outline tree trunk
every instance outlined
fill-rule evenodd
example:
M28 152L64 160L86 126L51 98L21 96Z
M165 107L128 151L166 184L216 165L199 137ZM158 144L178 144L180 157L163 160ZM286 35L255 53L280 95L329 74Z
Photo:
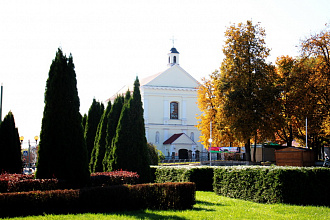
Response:
M253 157L253 162L256 162L256 156L257 142L257 134L255 134L254 148Z
M251 153L250 149L251 151L250 146L250 139L247 139L246 143L245 144L245 151L246 159L245 157L246 161L251 161Z

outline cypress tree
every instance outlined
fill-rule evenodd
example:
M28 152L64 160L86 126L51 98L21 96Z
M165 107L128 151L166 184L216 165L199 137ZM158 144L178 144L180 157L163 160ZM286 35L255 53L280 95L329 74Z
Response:
M94 144L97 131L100 120L104 111L104 105L96 101L95 98L94 98L92 103L89 109L87 119L86 125L85 127L85 131L84 135L87 147L88 157L88 161L90 161L91 156L93 148L94 148Z
M82 119L82 123L83 131L85 131L85 129L87 121L87 114L84 114L83 118Z
M86 184L89 180L89 175L86 144L84 138L84 133L82 127L82 118L79 112L80 103L78 95L76 75L74 68L72 54L67 58L59 48L50 67L49 74L46 84L45 99L45 105L43 115L39 146L36 177L43 179L56 178L66 180L68 184L72 184L72 186L80 186Z
M113 142L111 153L111 162L110 160L112 170L117 170L121 169L124 170L137 172L140 176L140 182L146 182L150 181L150 170L148 152L147 147L147 143L145 135L145 130L142 105L140 91L139 86L140 86L138 78L135 79L133 95L129 100L124 106L119 120L115 138Z
M124 99L124 103L126 103L130 100L131 96L131 92L128 90L125 95Z
M91 157L90 164L90 171L94 173L95 172L102 172L103 170L103 166L102 162L104 158L106 149L106 139L107 133L108 119L109 113L111 109L111 102L109 101L106 109L103 114L99 123L95 139L94 146Z
M1 122L0 127L0 148L1 152L0 157L0 173L5 173L3 172L12 173L20 173L22 172L21 149L19 137L18 130L15 125L15 122L14 117L11 111L5 116L5 117L3 121Z
M106 134L106 145L105 154L102 164L103 162L103 170L106 171L110 171L111 169L109 162L110 162L110 156L112 140L116 133L116 130L124 102L124 97L122 96L117 96L112 107L108 117L108 124Z

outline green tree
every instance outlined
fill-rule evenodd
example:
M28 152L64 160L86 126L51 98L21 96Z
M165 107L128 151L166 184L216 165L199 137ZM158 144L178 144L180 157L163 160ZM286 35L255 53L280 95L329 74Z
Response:
M11 111L5 116L4 121L0 122L0 148L1 152L0 157L0 173L5 173L3 172L12 173L20 173L22 172L21 149L19 137L18 130L15 125L15 122L14 117Z
M159 151L156 146L150 143L147 143L148 151L148 156L150 161L150 165L158 165L160 158L158 158L162 155L159 155Z
M104 105L99 102L95 100L95 97L89 109L88 114L87 120L85 128L85 132L84 135L87 147L88 157L88 161L90 161L91 156L93 148L94 148L95 137L96 137L98 126L101 118L104 111Z
M112 170L119 170L119 169L136 172L140 175L140 179L142 182L146 182L150 181L151 174L150 171L149 160L147 147L147 143L145 135L145 130L142 105L140 91L139 86L140 86L138 78L135 79L133 95L129 100L124 106L119 120L115 138L113 142L111 153L111 160L110 162Z
M88 182L90 176L88 168L87 153L86 144L84 138L84 133L82 127L82 117L79 112L80 102L78 96L76 74L74 68L73 59L71 53L68 59L64 54L61 49L58 49L56 56L50 67L48 78L46 83L45 98L45 103L42 122L38 154L38 159L36 177L43 179L55 178L66 180L68 184L75 186L81 186Z
M85 131L85 129L87 121L87 114L84 114L82 118L82 123L83 131Z
M100 172L104 171L103 169L103 165L102 163L105 155L107 131L108 122L109 118L109 113L111 110L111 103L109 100L107 107L104 112L99 123L96 134L93 151L92 151L90 163L90 171L94 173L95 172Z
M251 21L247 21L246 25L240 22L237 26L233 25L226 30L225 35L227 39L223 51L225 57L221 66L221 78L219 81L219 88L224 97L224 112L230 129L239 140L245 143L246 151L246 159L251 161L250 148L250 140L254 138L257 143L257 137L267 138L273 134L271 125L273 116L277 112L273 109L279 93L274 85L275 70L273 66L266 63L265 60L268 56L270 51L265 45L264 36L265 38L265 30L258 25L253 25Z
M106 150L104 158L102 164L103 162L103 170L105 171L109 171L111 170L110 163L109 163L111 159L111 146L113 138L116 134L116 130L120 116L124 102L124 97L122 96L117 96L115 100L109 113L108 120L108 124L106 134Z

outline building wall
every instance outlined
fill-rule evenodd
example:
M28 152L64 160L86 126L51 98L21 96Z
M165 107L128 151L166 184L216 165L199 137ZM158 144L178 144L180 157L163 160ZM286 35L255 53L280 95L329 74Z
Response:
M170 153L169 146L165 147L162 143L174 134L181 133L186 133L190 138L193 131L194 140L197 145L197 150L202 151L202 145L198 142L200 134L199 130L195 127L197 123L196 115L200 112L197 105L197 89L192 88L188 89L181 88L147 87L142 87L141 92L144 110L144 113L147 141L157 146L157 149L161 150L165 156L169 156ZM170 102L177 102L179 107L178 110L179 119L170 119ZM175 154L178 155L179 147L176 147ZM192 146L185 146L186 149L190 149ZM155 137L159 134L159 138Z

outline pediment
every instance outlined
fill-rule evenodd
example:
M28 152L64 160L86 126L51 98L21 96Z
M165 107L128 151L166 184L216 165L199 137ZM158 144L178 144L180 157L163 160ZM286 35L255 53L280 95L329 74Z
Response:
M165 87L186 88L196 88L199 86L199 82L195 79L188 73L182 68L178 65L174 65L163 72L157 74L153 76L155 77L149 80L149 81L142 85L140 86L146 86Z

